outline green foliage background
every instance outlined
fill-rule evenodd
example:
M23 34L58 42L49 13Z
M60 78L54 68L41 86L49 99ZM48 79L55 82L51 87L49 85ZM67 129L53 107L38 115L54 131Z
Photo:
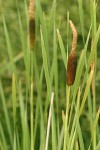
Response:
M56 14L56 18L57 26L59 29L62 36L63 41L67 49L67 42L66 44L67 38L67 13L69 10L70 14L70 18L74 23L78 32L78 41L77 50L78 56L83 48L83 44L82 37L80 20L79 13L78 1L74 0L66 0L68 1L63 0L59 0L57 1ZM22 50L21 46L21 42L19 28L18 21L18 17L16 5L16 0L4 1L1 0L0 7L3 11L6 21L10 37L13 49L14 55L20 57L20 51ZM10 70L4 69L9 61L7 50L5 37L2 19L2 13L0 13L0 35L1 33L0 40L0 71L1 69L0 74L4 80L4 82L9 83L9 76ZM90 2L89 0L85 0L86 1L83 1L84 17L85 25L84 23L85 31L84 29L85 40L86 38L89 30L90 24ZM97 103L99 103L99 97L100 87L99 89L100 81L100 50L99 52L100 46L100 42L98 42L97 67L96 77ZM26 16L25 18L26 13L24 7L24 0L20 1L18 1L18 7L20 12L23 25L24 33L27 37L28 30L27 32L26 21ZM52 3L54 1L48 1L50 0L44 1L46 0L41 0L42 8L44 12L47 21L48 21L50 14ZM19 74L23 74L22 69L24 72L24 68L23 63L20 59L17 63ZM97 11L97 28L100 22L100 17L99 13L100 9L100 1L98 0ZM92 40L90 37L90 42L88 49L88 51L90 51L91 41ZM72 37L71 39L70 37L69 42L70 47L71 47ZM64 74L63 69L61 70L63 71L60 74L63 78ZM62 63L61 65L60 63L59 70L62 68ZM41 56L41 53L37 52L39 53L37 54ZM60 55L59 53L59 61L61 57L60 58L61 53ZM27 5L29 5L29 4L28 0L27 1ZM41 63L41 58L40 59L40 65ZM51 38L52 40L52 36L51 34Z
M25 75L24 77L25 72L25 68L24 64L23 59L21 59L22 54L21 52L22 50L20 33L19 28L18 17L16 5L16 1L14 0L9 0L11 1L5 0L6 1L1 0L0 3L0 77L2 81L6 98L8 100L7 102L7 106L11 116L12 116L12 105L10 100L11 98L11 91L12 73L9 66L9 59L8 55L6 42L5 37L4 28L2 19L2 11L6 21L6 22L13 49L14 56L17 61L16 64L18 71L18 75L21 80L23 84L23 94L25 91L25 87L24 89L25 81ZM59 0L57 1L56 14L56 25L59 30L63 40L66 50L67 48L67 13L69 10L69 14L70 18L74 23L78 32L78 40L77 51L78 59L83 48L83 41L82 37L80 20L79 13L78 1L74 0ZM58 79L59 77L59 95L60 99L59 104L60 105L58 114L61 118L61 113L62 109L65 109L65 96L64 98L65 90L65 85L66 79L64 66L61 55L60 50L58 50L58 60L59 64L58 68L59 72ZM96 86L97 96L96 94L97 108L98 108L100 104L100 74L100 50L99 52L100 46L100 40L99 38L98 47L97 61L96 82ZM85 39L86 41L87 36L90 26L90 10L89 6L90 1L88 0L84 0L83 3L85 27L85 33L84 31ZM89 142L87 139L87 135L88 137L90 136L89 131L89 129L87 125L88 124L88 120L86 119L87 113L87 107L86 107L81 120L83 134L85 142L88 146ZM25 36L27 37L27 26L26 13L24 7L24 0L20 1L18 1L18 6L20 13ZM49 19L52 3L52 1L41 0L42 8L43 11L47 22L47 24ZM38 45L37 54L36 54L38 58L38 66L42 69L40 65L42 61L40 49L41 45ZM98 1L97 10L97 28L100 22L100 14L99 16L100 8L100 1ZM43 90L43 100L46 99L45 98L46 86L44 81ZM91 34L88 48L88 52L91 52L90 51L92 36ZM69 32L69 47L71 47L72 38ZM0 118L3 119L2 112L3 111L1 107L0 108ZM37 96L37 92L34 88L34 93L35 97ZM36 84L34 80L34 86L36 89ZM51 56L50 60L52 63L52 53ZM50 36L51 40L52 38L52 33ZM52 52L52 48L51 46L50 51L51 52ZM29 3L27 0L27 5L29 5ZM39 37L37 37L37 42L39 39ZM44 100L43 102L43 106L44 104ZM61 122L62 124L62 120L60 120ZM52 41L51 44L52 45Z

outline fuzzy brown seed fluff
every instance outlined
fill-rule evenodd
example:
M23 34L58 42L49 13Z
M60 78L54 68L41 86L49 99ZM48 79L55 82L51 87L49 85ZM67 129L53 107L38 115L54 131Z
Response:
M75 27L72 21L70 19L69 22L73 35L72 47L71 52L72 53L76 53L77 40L77 32Z
M76 73L77 63L77 59L75 54L70 54L68 58L67 69L66 77L66 81L69 87L70 86L74 83Z
M34 11L34 0L30 0L29 13L29 37L30 45L30 49L33 49L34 48L35 38L35 24Z

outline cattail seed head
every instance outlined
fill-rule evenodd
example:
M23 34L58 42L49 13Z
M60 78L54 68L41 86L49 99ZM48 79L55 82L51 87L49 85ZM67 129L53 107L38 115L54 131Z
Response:
M69 86L73 85L75 79L77 64L76 50L77 40L77 32L75 27L71 20L69 21L70 25L71 29L72 29L73 35L73 39L71 53L68 57L67 69L66 76L66 81L68 85Z
M35 24L34 11L34 0L30 0L29 13L29 37L30 45L30 49L33 49L34 48L35 38Z
M35 21L33 20L29 20L29 33L30 45L30 49L34 48L35 36Z
M76 55L70 54L68 58L67 69L66 81L68 85L69 86L70 86L74 83L76 72L77 64L77 60Z

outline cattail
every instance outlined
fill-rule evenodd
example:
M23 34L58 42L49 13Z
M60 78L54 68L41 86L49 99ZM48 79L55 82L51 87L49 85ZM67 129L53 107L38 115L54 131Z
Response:
M29 37L30 45L30 49L33 49L34 48L35 38L35 25L34 12L34 0L30 0L29 13Z
M75 27L71 20L69 21L70 25L70 26L72 30L73 36L72 46L71 53L68 57L67 70L67 76L66 74L67 79L66 79L68 86L71 86L74 82L76 73L77 63L76 51L77 39L77 32Z

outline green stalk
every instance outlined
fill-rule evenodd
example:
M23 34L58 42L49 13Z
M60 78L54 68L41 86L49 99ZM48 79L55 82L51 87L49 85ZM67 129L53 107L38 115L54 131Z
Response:
M70 92L71 88L70 90L71 87L69 85L68 90L66 104L66 114L64 122L64 143L63 150L66 150L66 146L69 146L65 144L68 144L68 116L69 110L70 96Z

